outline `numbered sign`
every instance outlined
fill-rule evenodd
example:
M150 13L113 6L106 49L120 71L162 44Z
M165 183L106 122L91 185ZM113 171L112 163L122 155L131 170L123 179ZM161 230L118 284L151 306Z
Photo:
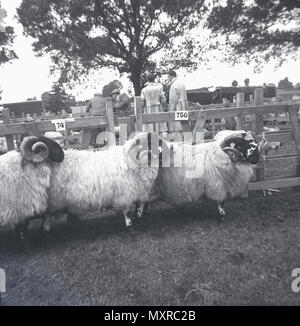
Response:
M189 111L176 111L175 114L175 120L188 120L189 118Z
M66 129L66 121L64 119L60 119L58 120L52 120L51 122L55 125L56 131L65 131Z

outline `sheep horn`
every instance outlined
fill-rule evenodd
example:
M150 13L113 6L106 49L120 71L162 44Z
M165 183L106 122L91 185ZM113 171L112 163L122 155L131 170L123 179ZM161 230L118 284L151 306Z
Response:
M230 156L233 161L236 162L240 160L241 159L241 155L240 151L235 148L229 147L225 147L221 149L227 154L230 153L232 153L234 154L233 158L232 156Z
M40 162L47 158L49 155L49 150L46 144L40 141L35 143L34 143L32 147L32 152L36 154L33 161L36 162Z
M23 157L25 161L36 163L43 162L46 158L54 162L62 162L64 158L64 153L62 149L59 144L54 141L43 136L40 137L32 136L30 137L26 137L23 141L21 145L21 152Z
M247 134L246 131L240 130L242 131L237 131L233 132L225 137L224 138L221 142L220 145L222 148L231 143L232 142L236 142L238 138L239 139L243 139L245 138Z

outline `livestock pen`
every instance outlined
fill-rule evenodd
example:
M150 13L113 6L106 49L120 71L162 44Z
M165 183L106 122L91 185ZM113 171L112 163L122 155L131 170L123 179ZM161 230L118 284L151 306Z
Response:
M226 108L212 108L205 110L198 110L186 111L187 116L182 119L177 117L178 112L143 113L140 98L135 98L135 109L136 115L128 118L119 118L119 125L130 133L134 131L143 131L143 124L150 124L164 122L168 123L176 121L180 121L184 135L182 140L187 141L211 141L212 139L204 140L204 126L206 121L210 120L212 129L211 138L216 135L216 120L220 120L223 118L236 118L237 122L237 129L251 130L258 134L263 134L266 140L284 143L288 147L288 151L283 150L276 155L263 155L259 163L256 167L256 181L251 182L249 186L249 190L267 190L267 189L292 187L300 185L300 172L299 168L300 156L300 138L299 119L298 115L299 109L299 104L295 103L269 103L265 104ZM264 132L263 126L264 118L271 114L279 114L281 113L287 113L289 117L291 128L283 130ZM294 164L294 168L287 173L284 171L276 171L276 173L280 173L284 172L284 174L268 175L267 167L271 170L272 166L276 165L279 161L284 162L283 166Z
M233 200L228 203L227 218L222 222L217 218L214 206L209 201L200 205L176 207L160 202L151 204L150 214L130 230L125 229L121 219L110 211L98 212L82 217L83 221L78 225L56 222L48 238L42 238L38 229L33 225L30 235L32 248L28 253L16 253L14 237L7 229L0 230L0 267L7 272L7 291L3 296L2 305L234 305L273 304L300 305L299 295L291 290L291 271L300 266L299 235L300 231L299 214L300 208L299 193L283 189L281 193L265 197L255 191L247 199ZM291 120L292 129L265 133L267 139L286 142L279 153L264 159L258 166L264 168L257 175L261 179L250 184L249 190L298 186L297 166L299 162L299 147L298 104L285 103L226 108L212 108L208 110L189 111L189 120L182 123L191 140L195 129L201 133L207 120L213 121L222 117L236 117L240 128L248 128L246 115L257 116L257 132L262 130L263 124L259 119L270 112L287 112ZM141 129L144 123L175 121L175 112L143 114L137 97L135 101L137 115L119 119L121 136ZM13 123L15 133L28 134L27 122ZM88 119L79 122L66 122L66 128L87 126ZM51 121L40 122L41 130L56 130ZM276 169L271 167L282 159L289 164L277 164ZM218 127L216 123L212 134L217 132ZM269 176L270 169L277 175ZM7 136L15 135L10 131Z

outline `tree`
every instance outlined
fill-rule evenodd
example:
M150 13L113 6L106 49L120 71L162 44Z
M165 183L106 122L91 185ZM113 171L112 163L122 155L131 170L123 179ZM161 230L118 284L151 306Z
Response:
M300 90L300 83L299 82L295 84L297 85L294 86L295 89Z
M57 113L63 111L61 110L65 110L67 113L71 113L72 111L70 107L71 105L75 105L75 101L73 97L67 94L66 93L60 84L56 83L55 83L52 88L51 92L44 92L41 96L43 104L44 109L53 113Z
M238 82L235 80L233 80L232 83L232 87L237 87L238 86Z
M111 96L111 92L115 89L117 89L121 90L123 86L121 82L117 80L113 80L108 84L103 87L102 93L104 97L109 97Z
M293 88L293 83L288 80L288 77L283 78L285 79L279 81L278 86L278 88L284 89L288 89Z
M5 10L1 8L1 2L0 4L0 66L5 63L17 57L16 53L12 50L12 44L14 36L14 32L13 28L9 26L5 26L3 20L6 16L6 12Z
M201 57L201 44L187 32L198 24L206 7L203 4L205 0L101 0L23 0L17 12L26 34L36 39L32 46L39 56L49 52L53 63L53 70L65 71L64 81L78 80L94 68L111 67L118 69L120 73L127 73L134 86L136 95L139 95L143 84L145 73L156 70L161 61L166 69L168 64L173 70L179 67L191 68L198 64ZM174 41L179 38L180 42L174 46Z
M300 1L296 0L253 0L252 2L241 0L229 0L225 3L221 0L216 0L214 6L211 10L207 20L206 27L210 29L217 38L223 37L228 61L240 61L241 58L245 58L248 63L254 60L258 65L275 57L280 66L289 54L297 55L300 44L300 34L298 28L300 21L299 9L300 7ZM220 46L218 39L216 43ZM229 47L233 51L228 51Z
M250 82L249 78L246 78L244 81L246 87L248 87Z

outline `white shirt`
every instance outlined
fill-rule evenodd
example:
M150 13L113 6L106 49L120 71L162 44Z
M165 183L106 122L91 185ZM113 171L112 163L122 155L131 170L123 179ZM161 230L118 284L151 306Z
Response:
M175 78L171 83L170 89L169 92L169 102L170 108L175 108L175 106L177 110L181 110L179 109L185 110L186 109L185 107L187 100L186 88L183 82L179 79ZM181 108L180 107L180 105L185 106Z
M141 95L141 99L146 101L146 106L148 107L160 105L161 102L164 98L163 87L161 84L155 83L149 83L147 86L142 89Z

